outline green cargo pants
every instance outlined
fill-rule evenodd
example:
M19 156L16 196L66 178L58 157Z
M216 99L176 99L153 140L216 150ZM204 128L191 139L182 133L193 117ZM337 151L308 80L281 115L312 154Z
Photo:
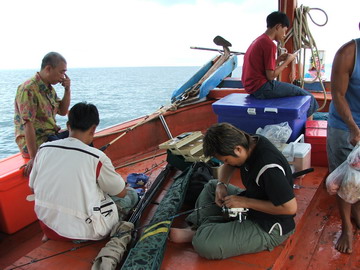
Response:
M196 233L192 241L193 246L195 250L199 255L208 259L222 259L243 254L254 253L266 250L270 250L279 245L289 237L295 231L292 231L285 235L280 235L280 230L278 226L275 226L271 233L264 231L261 227L251 220L243 220L240 224L239 220L228 220L228 218L224 217L221 208L215 205L190 213L187 218L187 222L191 223L197 228ZM211 180L205 186L196 203L196 207L204 206L214 201L217 180ZM241 192L241 189L232 185L228 185L228 195L235 195Z

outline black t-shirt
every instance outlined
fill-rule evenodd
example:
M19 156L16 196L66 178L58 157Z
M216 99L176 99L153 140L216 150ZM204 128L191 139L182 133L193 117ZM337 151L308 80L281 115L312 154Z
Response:
M257 139L257 143L251 155L245 163L240 168L242 181L247 190L241 195L251 198L270 201L276 206L286 203L295 197L293 190L293 183L292 172L288 162L279 150L267 139L261 136L253 136L253 138ZM270 231L274 224L279 223L282 228L282 233L285 234L289 232L295 228L294 215L273 215L251 209L250 208L247 218L257 223L266 231ZM256 183L257 176L263 168L263 172Z

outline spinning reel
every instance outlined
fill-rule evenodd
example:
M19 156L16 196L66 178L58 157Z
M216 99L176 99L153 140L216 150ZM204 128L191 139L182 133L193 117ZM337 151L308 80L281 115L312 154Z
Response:
M230 218L234 218L238 217L239 221L240 223L241 221L246 219L246 214L243 214L249 211L249 209L245 208L228 208L224 206L223 205L222 210L223 214L227 217Z

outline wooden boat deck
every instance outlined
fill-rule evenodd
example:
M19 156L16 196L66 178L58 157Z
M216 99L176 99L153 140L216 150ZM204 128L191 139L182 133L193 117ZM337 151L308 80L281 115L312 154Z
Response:
M335 197L327 194L324 184L328 172L326 167L315 167L315 171L305 176L300 182L296 180L301 187L295 191L298 202L298 213L296 217L297 228L295 234L283 244L270 252L266 251L256 254L243 255L223 260L207 260L198 256L194 251L191 244L175 244L168 241L161 269L165 270L188 269L230 269L235 267L245 269L360 269L360 231L356 232L354 242L354 253L350 255L342 254L335 250L334 244L339 235L341 223L336 205ZM42 233L39 224L35 222L13 235L0 234L1 239L0 256L0 269L12 269L17 266L71 249L90 244L91 245L21 267L16 269L63 269L70 264L72 269L90 269L94 259L106 241L92 242L77 244L66 242L47 241L45 244L41 242ZM118 170L124 176L131 172L143 172L147 170L152 170L151 179L155 178L166 165L166 156L162 155L155 158L125 167ZM146 224L157 207L155 202L143 216L142 222ZM159 202L169 186L169 182L154 200ZM182 222L181 218L174 221L174 226ZM240 179L233 179L235 182ZM159 165L154 167L154 163Z

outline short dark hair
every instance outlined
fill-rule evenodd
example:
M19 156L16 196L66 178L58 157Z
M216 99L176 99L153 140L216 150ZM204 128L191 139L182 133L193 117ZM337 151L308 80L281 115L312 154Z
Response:
M239 129L228 123L217 123L210 127L207 131L204 137L203 142L203 152L206 157L212 157L218 155L222 156L226 156L230 155L232 156L236 156L234 152L236 146L243 146L247 150L249 150L251 137L249 134Z
M71 129L76 130L86 131L94 125L98 126L99 122L100 122L99 118L99 114L97 109L95 105L89 103L83 102L82 102L75 104L70 110L68 116L68 123Z
M284 27L289 27L290 25L289 19L285 13L277 11L275 11L268 15L266 19L267 24L267 28L271 28L278 24L280 24Z
M60 64L58 63L64 62L65 64L67 63L64 57L60 54L56 52L48 52L50 53L46 54L42 60L41 69L42 70L48 65L49 65L53 68L57 67Z

